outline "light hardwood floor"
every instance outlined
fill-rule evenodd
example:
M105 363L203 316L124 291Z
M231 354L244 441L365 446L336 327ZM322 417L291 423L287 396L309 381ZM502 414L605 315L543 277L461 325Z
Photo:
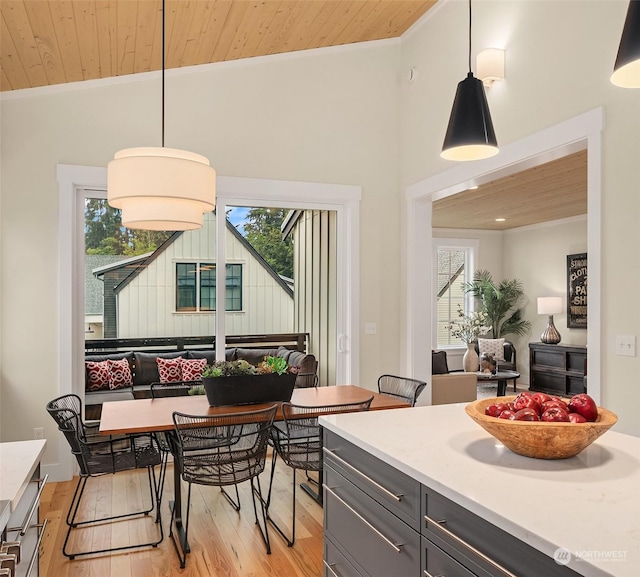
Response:
M41 502L41 517L49 520L41 549L40 574L45 577L168 577L173 576L208 577L319 577L322 573L322 508L300 489L296 491L297 502L296 543L290 549L274 529L270 531L272 554L267 555L254 520L249 483L240 485L241 511L236 513L217 488L193 485L191 517L189 536L192 552L188 555L186 569L180 569L172 541L168 536L169 514L168 501L173 494L173 470L169 464L162 506L162 522L166 537L157 548L135 549L114 554L90 557L79 557L72 561L62 555L62 546L66 531L65 519L76 481L47 484ZM148 498L146 490L146 471L134 471L90 479L84 496L82 513L88 517L124 511L141 503L141 494ZM122 521L91 528L77 530L70 545L99 548L115 544L122 545L156 535L157 527L150 516L136 521ZM291 469L278 461L270 511L276 522L290 528L291 516ZM268 490L269 457L266 470L261 477L263 492ZM304 481L304 475L298 474L297 482ZM183 483L183 494L186 501L186 484Z

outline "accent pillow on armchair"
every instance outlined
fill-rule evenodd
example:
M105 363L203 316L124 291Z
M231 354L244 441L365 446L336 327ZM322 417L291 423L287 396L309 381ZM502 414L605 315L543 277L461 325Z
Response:
M478 338L478 343L479 355L489 354L497 361L504 361L504 346L505 340L504 338L494 339L486 339Z

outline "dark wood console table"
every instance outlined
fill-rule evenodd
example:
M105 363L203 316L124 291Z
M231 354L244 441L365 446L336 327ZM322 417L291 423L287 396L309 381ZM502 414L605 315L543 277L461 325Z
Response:
M530 360L529 367L529 390L563 396L571 396L575 394L586 392L585 376L586 372L587 349L585 345L557 345L541 343L529 343Z

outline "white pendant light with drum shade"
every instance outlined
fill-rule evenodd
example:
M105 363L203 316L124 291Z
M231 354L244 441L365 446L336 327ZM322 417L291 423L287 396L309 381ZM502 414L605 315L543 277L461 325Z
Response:
M640 0L630 0L626 18L618 51L613 73L609 79L614 85L625 88L640 88Z
M134 229L175 231L201 228L203 224L203 214L215 208L216 173L205 156L182 150L164 147L165 65L165 0L162 0L162 146L133 148L118 151L108 166L107 194L109 206L121 209L123 226Z
M469 0L469 71L466 78L462 81L458 85L440 157L450 160L459 161L477 160L491 157L498 154L499 150L482 81L474 77L471 68L471 0Z

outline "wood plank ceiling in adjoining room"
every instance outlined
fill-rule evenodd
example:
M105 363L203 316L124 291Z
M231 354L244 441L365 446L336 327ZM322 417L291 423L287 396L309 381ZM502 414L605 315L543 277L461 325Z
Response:
M583 150L543 164L489 182L478 187L433 202L432 227L437 228L504 230L587 214L587 151Z
M166 69L318 48L399 37L435 4L434 0L166 0ZM0 5L0 90L5 91L154 71L161 68L162 1L155 0L1 0Z

